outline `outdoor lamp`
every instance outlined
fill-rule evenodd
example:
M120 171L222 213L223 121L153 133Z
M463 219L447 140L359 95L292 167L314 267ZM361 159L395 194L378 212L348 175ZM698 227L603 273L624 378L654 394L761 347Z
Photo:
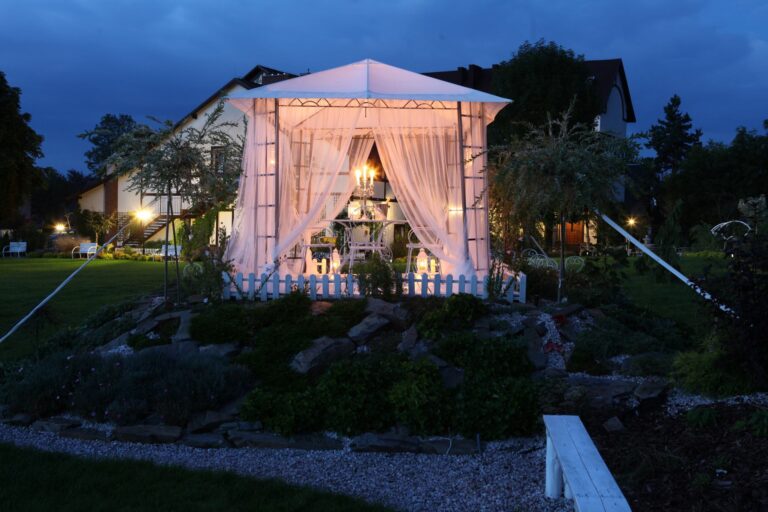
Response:
M143 223L145 223L150 220L150 219L152 215L150 211L146 209L141 209L136 211L134 215L137 220Z
M428 271L428 267L429 259L424 249L421 247L417 256L417 268L420 273L425 273Z
M65 232L66 228L64 224L62 223L56 223L54 227L55 231L60 234Z
M331 257L331 272L334 273L338 272L340 268L340 256L339 252L337 248L334 248Z
M634 217L629 217L627 220L627 224L629 227L633 227L635 226L637 221L636 220Z
M361 175L362 173L360 169L359 168L355 170L355 175L358 188L361 186Z

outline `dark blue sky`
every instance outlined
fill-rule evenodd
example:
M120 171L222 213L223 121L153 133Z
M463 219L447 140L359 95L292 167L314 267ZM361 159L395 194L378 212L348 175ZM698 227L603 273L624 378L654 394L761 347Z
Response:
M643 131L661 115L662 107L675 92L707 139L730 140L737 125L761 130L762 120L768 117L768 3L764 0L585 0L527 1L483 0L444 1L430 0L323 1L155 0L0 0L0 67L11 84L23 88L22 109L32 114L32 126L45 137L43 165L85 170L83 153L89 146L75 135L95 125L104 113L127 113L142 121L147 114L176 121L234 76L240 76L258 63L292 72L317 71L368 57L419 72L448 69L471 63L487 66L508 58L524 40L551 39L592 59L623 58L638 119L631 131Z

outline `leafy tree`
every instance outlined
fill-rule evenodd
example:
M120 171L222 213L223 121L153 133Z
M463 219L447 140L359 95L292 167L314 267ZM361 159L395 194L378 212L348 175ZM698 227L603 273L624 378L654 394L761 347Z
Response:
M693 146L699 145L702 133L700 129L693 129L692 119L689 114L680 112L681 99L675 93L664 108L665 117L657 121L645 135L648 140L646 147L656 152L655 163L657 172L663 175L670 173L674 175L679 171L686 156Z
M6 225L13 221L24 199L32 190L39 180L40 173L34 164L36 158L42 157L41 145L43 140L29 125L31 118L30 114L21 112L20 103L21 90L16 87L11 87L7 81L4 73L0 71L0 183L0 225Z
M106 163L115 150L115 145L121 136L134 130L137 126L136 121L129 115L121 114L117 115L111 114L105 114L93 130L86 131L78 135L79 138L84 139L91 143L93 147L85 153L87 165L90 170L95 173L101 175L106 172Z
M554 117L567 110L572 103L570 122L591 126L600 111L600 104L590 72L582 56L553 42L540 40L535 43L524 42L510 60L504 61L494 68L494 93L512 99L513 103L504 108L489 127L489 141L490 145L506 143L512 135L524 136L531 125L540 126L546 123L549 117Z
M129 189L137 192L144 191L165 192L169 190L202 211L217 205L228 205L233 201L239 177L243 143L243 138L230 134L238 124L222 119L224 104L219 102L200 128L190 127L178 129L172 121L161 122L151 118L160 125L156 128L141 124L131 131L122 135L115 144L115 149L107 164L112 165L118 173L131 175ZM211 152L212 147L218 148L217 157L214 162Z
M35 217L46 223L60 220L68 213L73 212L78 209L77 194L85 188L89 180L83 173L75 170L70 170L63 174L50 167L40 169L41 182L32 193L32 212Z
M88 212L86 219L86 223L90 229L94 232L95 237L95 241L98 245L100 233L106 238L107 233L116 226L116 217L114 214L110 215L106 215L99 212Z
M572 122L570 107L560 118L548 121L541 127L531 127L528 135L520 139L513 139L509 144L495 148L497 156L494 167L493 194L503 215L513 219L520 225L529 226L556 211L564 232L565 220L582 215L585 209L606 211L615 201L615 183L626 173L628 164L636 158L637 147L631 140L597 132L584 124ZM563 256L561 253L560 290L564 273Z

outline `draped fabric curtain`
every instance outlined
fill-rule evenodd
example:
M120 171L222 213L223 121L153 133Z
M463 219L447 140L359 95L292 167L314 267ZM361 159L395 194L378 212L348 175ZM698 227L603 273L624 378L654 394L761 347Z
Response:
M306 240L307 235L325 214L327 204L343 171L348 164L348 156L359 118L362 114L361 109L327 108L291 127L281 130L280 145L280 199L277 214L279 218L279 233L278 240L272 255L273 261L280 261L281 271L292 272L298 271L283 256L298 243ZM296 267L302 263L300 259L295 261Z
M340 174L340 179L341 191L333 203L328 205L325 216L322 220L323 226L337 218L338 216L347 205L356 187L356 180L353 173L355 169L361 168L366 162L369 156L374 143L373 137L370 133L366 135L354 137L349 152L349 166L345 173Z
M473 267L466 250L466 234L462 214L461 187L461 171L458 163L457 126L446 126L444 114L425 110L384 110L379 113L383 122L373 130L375 141L393 191L404 214L419 240L440 259L443 274L468 275L473 274Z
M274 202L274 182L269 183L266 176L274 167L274 149L270 144L274 139L274 112L270 110L268 100L258 100L250 103L250 108L245 110L247 121L247 130L242 163L242 169L234 211L232 232L224 255L225 261L230 261L238 271L249 272L261 272L268 263L268 256L271 250L264 235L274 233L274 216L259 206Z

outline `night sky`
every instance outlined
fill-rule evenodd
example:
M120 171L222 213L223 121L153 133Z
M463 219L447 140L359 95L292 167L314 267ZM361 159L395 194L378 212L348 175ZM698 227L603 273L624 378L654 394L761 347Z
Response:
M11 84L22 89L22 109L32 115L32 127L45 138L42 165L86 171L83 153L89 146L75 135L94 126L104 113L127 113L142 122L147 114L177 121L231 78L242 75L258 63L294 73L316 71L368 58L416 71L448 70L471 63L486 66L509 58L523 41L552 40L590 59L623 58L638 121L630 131L643 131L662 115L662 107L674 92L682 96L683 110L688 111L707 139L729 141L738 125L762 131L762 120L768 117L768 2L764 0L699 1L695 0L558 0L536 1L465 0L461 2L429 0L326 1L148 0L0 0L0 67Z

